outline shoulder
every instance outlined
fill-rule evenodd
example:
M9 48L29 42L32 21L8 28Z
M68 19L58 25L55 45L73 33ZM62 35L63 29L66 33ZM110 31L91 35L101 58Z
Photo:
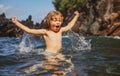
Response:
M61 31L60 29L61 32L66 32L66 27L61 27Z
M40 29L36 30L36 33L40 34L45 35L47 34L47 30L45 29Z
M50 33L51 32L47 29L41 29L46 35Z

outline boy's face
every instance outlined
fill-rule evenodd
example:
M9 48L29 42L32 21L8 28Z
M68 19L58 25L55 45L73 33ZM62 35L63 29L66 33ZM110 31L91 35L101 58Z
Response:
M50 22L49 29L55 32L59 32L59 31L61 27L62 22L62 18L58 15L54 15L56 16L52 16Z

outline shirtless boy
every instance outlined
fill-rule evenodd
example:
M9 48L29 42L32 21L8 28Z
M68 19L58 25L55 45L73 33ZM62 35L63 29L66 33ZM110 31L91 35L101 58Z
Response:
M74 16L72 20L64 27L61 27L61 26L63 22L63 16L60 12L56 11L53 11L49 13L48 14L45 18L44 23L45 25L44 26L48 28L42 29L31 29L27 27L20 23L17 19L17 17L13 17L12 20L13 23L20 28L26 32L30 34L37 35L42 35L44 38L46 45L45 51L48 52L55 53L59 53L62 47L62 33L67 31L73 27L79 16L79 15L78 11L76 11L74 12Z

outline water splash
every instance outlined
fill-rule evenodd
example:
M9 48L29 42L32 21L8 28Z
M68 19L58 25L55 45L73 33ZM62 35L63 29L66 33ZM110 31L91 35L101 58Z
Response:
M70 31L67 33L71 40L72 49L77 50L77 51L80 50L90 50L91 48L91 42L90 44L91 40L85 40L85 37L79 35L79 34L72 31Z
M34 48L34 40L35 40L33 36L34 35L32 35L25 33L24 32L22 40L19 46L19 52L22 53L26 53L31 52Z
M40 55L41 50L43 53L43 48L44 47L40 48L35 49L35 48L41 46L39 47L44 46L45 46L45 43L43 42L39 42L43 40L42 39L36 40L34 36L30 34L24 33L22 40L19 46L19 51L20 53L24 53L35 52L35 51L39 53ZM85 40L85 37L81 36L78 34L72 31L69 31L67 34L67 36L70 38L67 38L71 40L71 43L72 49L76 51L77 50L90 50L91 48L91 46L90 41L92 40ZM62 43L64 43L63 41ZM68 43L70 43L69 41ZM64 39L63 40L64 42Z
M115 36L112 38L116 39L120 39L120 36Z
M20 53L22 54L29 53L35 53L40 54L41 51L43 51L43 48L38 48L40 47L44 47L45 46L44 42L42 38L38 39L35 38L35 36L30 34L25 33L24 32L23 37L20 44L19 43L19 48L18 48Z

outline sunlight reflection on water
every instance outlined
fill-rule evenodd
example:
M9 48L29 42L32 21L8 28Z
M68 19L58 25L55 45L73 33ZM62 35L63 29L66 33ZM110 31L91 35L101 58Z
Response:
M81 50L77 49L77 51L74 51L74 49L70 44L71 42L69 37L67 36L63 38L63 49L62 53L64 54L49 56L47 57L43 54L41 54L41 48L45 47L43 42L39 42L43 44L41 45L43 46L39 47L38 46L31 51L33 52L23 53L23 54L18 51L17 48L19 47L16 47L20 44L21 40L19 39L6 37L2 38L0 38L0 75L5 76L27 76L37 75L40 76L49 76L49 74L53 74L55 73L59 74L68 73L65 75L70 76L99 76L97 75L104 76L119 76L120 74L120 52L120 44L119 46L120 41L119 38L107 37L86 37L85 39L91 40L91 49L89 49L89 52L87 49ZM5 45L2 44L4 43ZM64 69L64 73L63 71Z

